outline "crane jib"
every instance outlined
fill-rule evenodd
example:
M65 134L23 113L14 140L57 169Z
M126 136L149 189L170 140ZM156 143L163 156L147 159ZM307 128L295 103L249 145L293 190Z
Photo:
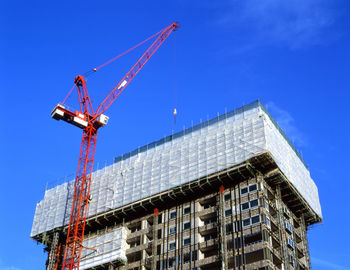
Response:
M69 226L68 224L63 260L57 263L62 263L62 269L79 269L85 229L88 203L91 201L90 194L91 179L98 129L106 125L109 118L103 114L115 100L123 91L145 64L152 56L171 33L180 26L176 23L172 24L152 37L159 33L157 38L129 71L122 79L112 90L94 112L90 97L87 90L86 83L82 75L77 76L74 81L78 91L80 111L75 111L70 109L62 104L57 104L51 114L52 118L63 121L76 126L83 130L83 135L81 145L76 179L75 180L74 194L71 208ZM94 71L118 58L118 56L97 68ZM58 254L57 258L62 258L62 254ZM136 46L128 50L129 51Z

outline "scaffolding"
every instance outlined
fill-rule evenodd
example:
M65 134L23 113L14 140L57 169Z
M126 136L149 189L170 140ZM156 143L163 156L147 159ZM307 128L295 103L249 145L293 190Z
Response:
M91 193L91 201L88 208L87 218L91 217L154 195L236 165L264 152L269 151L279 167L289 181L302 196L318 217L322 219L321 209L319 201L317 188L310 176L309 172L301 158L272 119L260 102L257 101L229 113L225 114L189 129L185 130L181 136L177 134L136 150L116 159L114 164L94 172L92 176ZM45 191L45 197L37 205L31 233L31 238L68 224L69 220L74 187L74 180Z

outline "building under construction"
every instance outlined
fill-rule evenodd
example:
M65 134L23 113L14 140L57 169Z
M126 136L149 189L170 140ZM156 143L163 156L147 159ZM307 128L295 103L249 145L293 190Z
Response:
M308 226L323 221L317 188L303 160L285 135L260 102L257 101L142 147L116 158L114 164L93 172L83 247L79 269L126 269L143 270L172 269L216 269L311 269L307 237ZM44 197L37 205L31 234L32 238L44 245L48 254L47 269L61 269L74 189L74 179L46 191Z

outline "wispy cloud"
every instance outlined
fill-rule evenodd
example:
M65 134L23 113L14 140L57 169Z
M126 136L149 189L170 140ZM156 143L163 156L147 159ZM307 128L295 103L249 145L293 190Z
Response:
M3 260L0 258L0 270L20 270L20 269L12 265L11 266L5 265L3 264L5 264Z
M311 261L313 265L317 265L322 266L329 269L344 270L350 270L350 268L330 262L325 260L313 257L312 256Z
M0 267L0 270L20 270L20 269L14 266L2 266L4 267Z
M285 110L284 110L278 106L273 102L269 101L266 105L267 110L271 113L272 116L281 128L286 134L289 139L298 147L302 147L307 146L307 139L305 135L299 130L295 124L295 121L291 114Z
M226 8L215 14L219 14L215 21L218 25L231 27L238 25L246 30L245 33L254 39L255 46L270 44L286 46L292 49L297 49L327 42L326 38L324 34L334 22L336 16L331 0L291 0L287 1L277 0L227 0L226 3Z

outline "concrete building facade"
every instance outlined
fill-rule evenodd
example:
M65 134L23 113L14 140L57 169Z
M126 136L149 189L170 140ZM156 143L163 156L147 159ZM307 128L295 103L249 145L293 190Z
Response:
M307 230L310 225L323 221L317 189L303 160L260 102L256 101L246 106L143 147L115 159L114 164L93 173L92 199L88 214L80 269L132 269L136 270L179 269L307 269L311 268L307 236ZM73 181L47 191L43 200L38 203L32 229L31 237L44 245L48 253L47 269L57 269L61 267Z

